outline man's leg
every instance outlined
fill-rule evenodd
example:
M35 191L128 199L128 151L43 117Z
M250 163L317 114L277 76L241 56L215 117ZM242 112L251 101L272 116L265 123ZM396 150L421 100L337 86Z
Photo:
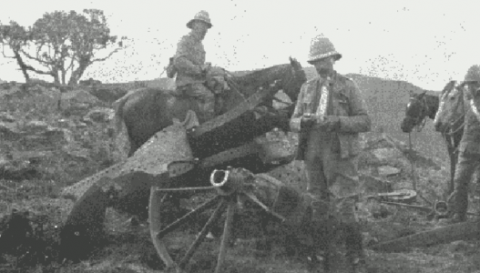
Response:
M357 198L352 197L359 193L359 179L357 167L358 157L353 157L342 159L338 153L332 153L326 157L329 164L327 175L329 181L331 181L330 190L336 197L339 202L335 202L338 219L343 227L345 234L346 257L350 267L351 272L360 272L364 270L365 257L361 230L356 213L356 202Z
M197 113L200 123L206 122L214 117L215 98L213 93L205 87L205 85L201 83L195 83L188 86L185 93L189 96L193 97L195 99L198 109Z
M454 222L461 222L466 221L466 215L468 208L468 198L469 184L472 178L474 172L478 167L480 163L480 154L477 154L465 152L460 152L454 178L455 189L454 192L454 205L453 210L454 214L452 220Z

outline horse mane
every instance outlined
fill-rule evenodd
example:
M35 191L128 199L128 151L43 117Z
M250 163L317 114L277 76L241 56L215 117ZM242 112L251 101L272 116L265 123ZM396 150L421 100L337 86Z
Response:
M275 80L280 79L284 79L288 76L287 73L295 73L294 77L299 77L298 81L305 82L307 78L303 69L300 63L296 59L290 58L290 63L276 65L269 67L255 70L243 75L237 76L232 75L234 82L242 87L247 96L253 94L258 87L262 86L266 86L271 83ZM298 95L298 91L295 95L294 96ZM290 96L293 94L287 94Z
M429 118L433 120L435 117L437 111L438 111L440 100L438 95L429 94L425 94L425 97L426 103L428 107L428 111L427 116L428 114Z

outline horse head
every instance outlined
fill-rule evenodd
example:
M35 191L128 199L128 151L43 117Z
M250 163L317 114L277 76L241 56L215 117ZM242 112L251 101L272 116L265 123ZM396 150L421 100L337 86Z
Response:
M406 115L401 124L401 128L403 132L407 133L411 132L414 127L421 126L425 119L428 114L428 106L426 100L426 91L420 94L416 94L412 91L410 91L410 98L408 104L407 104L405 113Z
M457 85L457 81L450 81L441 92L440 97L439 107L434 120L434 125L436 130L440 132L444 133L453 128L459 121L463 121L465 111L464 106L464 84Z
M289 97L292 102L296 101L301 87L307 80L307 78L304 70L300 63L294 58L290 57L290 68L287 72L287 76L283 79L284 83L282 89L285 94Z

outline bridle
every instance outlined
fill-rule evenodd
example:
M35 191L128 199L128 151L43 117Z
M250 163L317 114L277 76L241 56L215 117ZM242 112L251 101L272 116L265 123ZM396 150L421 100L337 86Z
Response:
M234 91L238 93L246 100L246 96L242 93L238 83L235 80L235 76L230 72L224 69L225 75L226 75L225 79L229 87L233 89ZM288 74L286 78L282 79L282 88L280 88L284 90L288 87L296 80L297 76L297 69L294 64L291 64L290 73L285 73ZM291 105L293 103L286 101L282 100L274 96L273 95L272 99L280 103L287 105ZM285 93L288 95L286 92Z
M459 89L460 92L462 92L461 97L461 104L462 109L461 113L462 113L458 118L450 122L450 126L448 127L448 131L442 133L449 136L455 135L454 134L456 133L461 130L462 130L465 125L465 106L464 97L462 96L466 95L463 93L464 83L463 83L456 87L455 88ZM456 127L454 126L461 121L461 124Z
M414 97L411 99L420 102L421 106L421 110L418 116L414 117L408 116L409 119L413 120L414 127L418 129L417 130L419 133L424 127L426 123L426 118L430 109L429 107L425 96L423 96L422 99L416 98L418 97Z

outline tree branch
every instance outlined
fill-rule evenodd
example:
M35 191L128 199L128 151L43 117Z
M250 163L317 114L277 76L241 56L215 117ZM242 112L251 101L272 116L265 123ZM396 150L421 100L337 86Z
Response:
M90 62L91 63L102 61L104 61L109 58L115 53L121 50L123 48L116 48L116 49L109 53L109 55L105 56L107 57L95 59Z

